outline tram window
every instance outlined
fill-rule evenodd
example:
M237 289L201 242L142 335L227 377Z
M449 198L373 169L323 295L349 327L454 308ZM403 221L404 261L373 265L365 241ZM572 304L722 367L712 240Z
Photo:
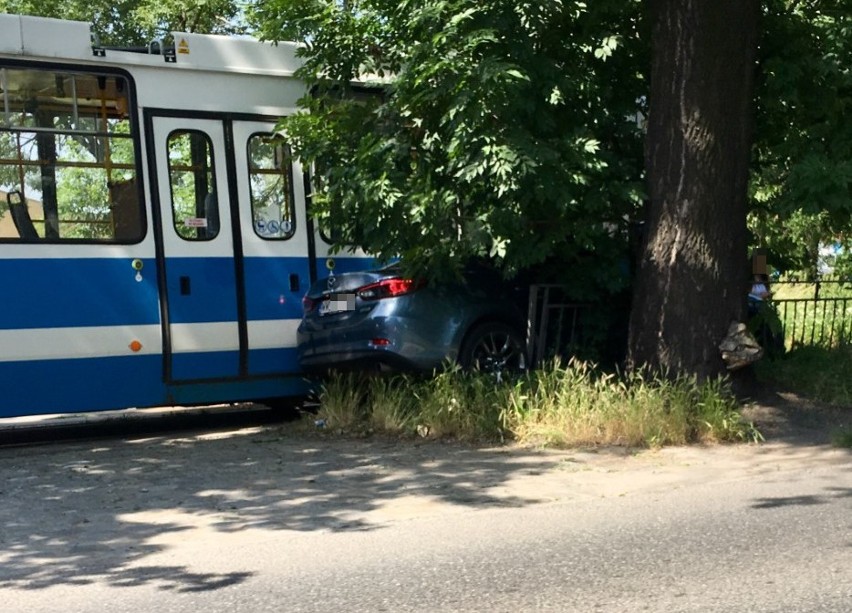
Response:
M344 243L340 232L339 227L324 223L322 222L325 220L318 220L319 226L319 233L324 242L330 245L339 245Z
M167 141L168 153L169 175L174 225L175 230L179 236L187 240L202 241L215 239L219 232L219 207L215 192L215 178L212 143L205 133L192 130L171 132Z
M137 182L136 145L131 116L128 112L130 84L123 76L0 66L0 98L3 106L0 112L0 241L52 242L78 241L93 242L137 242L143 238L144 225Z
M280 138L272 134L254 134L249 138L248 149L250 192L253 224L255 233L265 239L287 239L293 236L295 231L294 201L290 147Z

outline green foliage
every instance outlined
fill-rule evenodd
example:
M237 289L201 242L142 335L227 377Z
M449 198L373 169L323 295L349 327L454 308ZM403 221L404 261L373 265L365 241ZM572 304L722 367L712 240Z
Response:
M779 314L788 346L794 348L806 345L830 349L852 343L852 284L841 282L821 282L818 286L814 283L794 282L781 282L774 285L774 295L775 309ZM820 300L813 300L818 295Z
M555 363L510 382L498 383L491 377L449 368L430 379L401 375L389 378L338 374L324 381L318 417L333 432L350 435L377 434L492 442L513 440L521 444L564 447L591 445L658 446L717 441L760 440L760 435L752 425L742 422L737 405L724 380L712 380L700 383L694 378L671 379L635 374L626 377L603 373L590 363L572 361L566 366Z
M463 372L457 368L449 368L438 374L434 379L422 381L413 394L417 408L418 433L422 436L429 436L433 438L451 438L459 440L471 440L502 441L508 433L502 415L512 390L509 386L497 384L492 376Z
M636 118L646 86L640 67L646 55L638 2L618 1L542 3L501 0L485 3L474 0L364 0L347 2L276 0L255 5L252 17L263 37L274 40L295 39L304 43L304 67L300 73L314 93L301 102L308 112L289 117L281 123L299 157L315 166L314 211L324 225L334 225L344 243L356 244L383 258L400 256L410 268L433 275L454 270L471 255L495 257L508 272L537 264L553 253L570 264L591 251L603 255L591 265L624 255L626 222L641 200L641 134ZM354 79L373 88L369 93L351 85Z
M173 31L206 33L217 34L242 34L246 32L246 28L241 19L242 3L232 0L196 0L188 2L184 0L137 0L138 5L133 12L134 17L141 27L163 34Z
M852 448L852 430L848 429L844 429L837 432L832 436L832 442L834 446L844 448Z
M836 256L833 264L835 273L839 276L843 278L852 280L852 246L847 242L844 250L840 254Z
M398 256L430 272L452 268L469 255L496 255L509 270L530 265L555 252L569 265L589 251L601 256L590 264L594 276L610 279L614 262L623 255L625 217L633 216L641 195L641 134L632 118L644 109L648 55L640 2L633 0L562 1L553 3L461 0L275 0L246 4L228 0L117 0L0 0L0 11L90 21L104 44L144 44L173 30L230 34L247 32L246 13L259 36L271 40L296 40L304 43L305 77L316 93L303 104L311 114L292 118L286 125L302 156L318 167L316 213L346 242L358 243L383 256ZM852 0L767 0L764 5L750 222L755 244L769 248L776 269L814 271L819 242L836 239L846 247L839 270L852 272L852 128L846 119L852 83ZM349 86L354 78L382 87L380 95L366 97ZM570 268L590 270L588 261Z
M834 299L847 299L852 300L852 280L845 281L838 278L834 279L823 279L818 282L803 281L796 275L781 275L778 280L772 286L774 300L807 299L823 298Z
M172 31L226 34L245 34L246 28L242 20L242 3L232 0L192 0L186 1L166 0L0 0L0 11L7 13L31 15L90 22L104 45L144 45L153 39L164 38Z
M819 242L838 240L845 244L847 253L852 247L852 127L848 120L852 75L848 70L852 56L852 3L848 0L816 0L808 2L792 2L788 0L771 0L764 3L764 31L758 95L758 114L752 176L753 210L748 220L757 244L770 249L770 261L781 270L815 271Z
M502 407L506 406L511 387L496 386L491 378L463 373L453 366L431 378L400 375L387 377L350 373L331 374L323 383L319 397L320 407L317 417L329 430L351 434L377 433L400 436L423 436L471 441L502 440L505 433L501 419Z
M510 428L519 442L559 446L618 444L632 446L658 446L736 440L760 440L760 435L752 426L741 421L736 402L725 381L720 379L701 382L692 377L657 377L638 372L624 376L610 374L604 375L588 363L572 362L563 367L557 363L553 367L532 373L522 391L513 395L509 413Z
M368 426L370 430L390 434L407 435L416 431L417 421L416 398L412 396L408 378L375 377L370 381L369 392Z
M319 421L331 429L350 430L363 419L364 412L363 408L368 394L368 389L364 380L358 374L336 374L330 377L324 384L320 393L321 410L318 415Z
M852 345L833 349L816 346L800 346L794 348L781 360L759 362L754 366L760 379L787 390L801 394L814 400L842 406L852 407L852 380L849 375L852 370Z

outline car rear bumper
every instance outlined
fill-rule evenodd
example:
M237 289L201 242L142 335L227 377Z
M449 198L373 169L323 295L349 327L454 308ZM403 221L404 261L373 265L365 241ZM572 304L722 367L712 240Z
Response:
M441 331L421 331L422 326L405 318L389 317L379 322L373 319L367 319L355 325L343 328L332 326L327 329L303 324L298 331L298 353L300 366L307 371L354 368L361 369L413 371L429 371L441 367L446 360L455 360L456 352L450 340L441 338Z
M386 351L374 351L372 352L355 352L344 354L336 353L323 355L303 356L300 360L300 366L307 374L319 374L331 371L388 372L417 372L433 370L434 366L430 364L428 368L422 364L415 363L399 355Z

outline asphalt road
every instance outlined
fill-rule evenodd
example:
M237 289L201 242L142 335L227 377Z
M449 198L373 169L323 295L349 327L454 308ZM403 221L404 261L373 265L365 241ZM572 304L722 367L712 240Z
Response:
M852 458L848 452L821 445L675 451L653 455L550 454L462 449L453 446L340 442L283 432L288 426L237 426L214 432L158 433L0 450L0 611L30 613L163 612L588 611L827 611L852 612Z

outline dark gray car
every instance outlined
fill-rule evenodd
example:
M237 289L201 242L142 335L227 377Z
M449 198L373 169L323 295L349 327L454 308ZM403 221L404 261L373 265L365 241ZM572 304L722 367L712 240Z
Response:
M502 281L496 272L486 267L471 266L466 271L464 283L436 284L403 277L397 265L377 270L332 275L313 284L303 301L304 313L298 332L299 363L307 370L351 369L431 371L453 360L465 368L497 372L523 370L526 365L524 338L525 318L522 313L525 299L523 291Z

